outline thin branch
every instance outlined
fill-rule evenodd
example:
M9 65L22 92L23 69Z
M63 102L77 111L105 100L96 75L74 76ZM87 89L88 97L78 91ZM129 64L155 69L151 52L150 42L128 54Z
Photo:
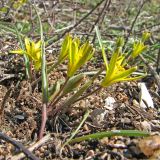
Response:
M160 50L159 48L157 58L156 68L158 75L160 71L159 72L160 68Z
M45 48L48 48L52 46L53 44L53 42L57 41L63 37L67 32L69 32L75 28L82 22L91 14L95 11L93 10L95 10L106 0L103 0L101 1L89 12L83 17L75 24L68 29L54 41L53 39L55 38L49 40L48 42L48 46Z
M100 86L91 92L85 95L80 97L81 98L75 99L77 100L73 102L75 103L90 96L95 93L101 90L102 88L102 86Z
M148 0L144 0L141 5L138 11L136 16L135 17L135 18L132 23L131 26L131 27L125 40L123 48L124 49L132 32L132 31L137 20L139 15L140 15L142 9L144 5L147 1Z
M2 104L0 108L0 124L3 123L1 121L3 121L4 110L5 104L13 88L12 89L12 84L11 86L7 91L5 94L5 95L3 99Z
M157 73L153 68L145 59L142 55L139 55L142 60L147 66L149 69L151 73L154 77L158 86L158 87L160 91L160 78L158 74Z
M102 24L103 21L107 12L105 12L105 9L106 11L109 7L111 3L111 0L106 0L106 1L103 8L102 9L98 17L97 22L97 23L96 22L94 26L92 27L94 27L93 30L95 28L96 24L100 23L99 24ZM94 33L94 37L93 38L92 43L94 43L96 38L96 33ZM100 25L99 26L100 29ZM104 15L103 13L104 12ZM100 19L100 17L101 17L101 18ZM100 22L100 20L101 20L101 21Z
M45 136L40 140L28 148L28 149L30 152L35 150L41 146L45 143L49 141L51 139L51 135L49 134ZM12 160L19 160L25 157L26 156L22 153L21 153L17 155L12 157Z
M21 150L29 159L34 160L39 160L39 158L37 157L31 152L27 149L20 143L16 141L4 134L5 133L0 132L0 139L2 139L7 142L10 143Z
M98 24L100 20L103 13L104 12L109 0L105 0L105 3L97 18L95 22L92 26L89 32L89 33L93 33L92 32L97 24ZM86 39L88 39L89 35L88 34Z

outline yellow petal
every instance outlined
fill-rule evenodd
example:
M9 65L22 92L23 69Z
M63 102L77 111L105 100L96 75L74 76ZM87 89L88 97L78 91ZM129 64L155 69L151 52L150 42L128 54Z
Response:
M30 40L27 38L25 38L25 42L26 52L29 54L27 55L31 55L31 47Z
M8 53L20 54L21 55L25 54L25 51L20 49L21 50L17 50L11 51Z
M68 55L69 48L71 43L72 43L72 36L71 38L70 34L67 34L63 42L62 43L61 51L59 57L58 58L58 62L61 63Z

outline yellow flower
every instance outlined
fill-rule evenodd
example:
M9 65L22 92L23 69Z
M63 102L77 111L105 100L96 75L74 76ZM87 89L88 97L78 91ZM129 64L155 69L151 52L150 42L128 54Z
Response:
M122 54L121 56L119 50L116 50L113 54L111 58L109 65L106 60L106 56L103 54L104 61L106 66L106 75L104 79L102 80L101 85L101 86L106 87L107 87L113 84L118 82L125 81L136 80L141 78L145 76L144 75L142 76L130 77L130 76L133 72L137 70L137 69L136 65L135 67L131 67L130 69L125 69L125 67L126 63L122 63L124 62L124 58L125 58Z
M150 38L151 37L151 33L149 32L143 32L142 37L142 42L144 42Z
M69 34L67 34L63 42L61 47L61 51L59 56L58 59L58 63L60 63L65 60L65 59L68 55L69 49L72 39L71 35Z
M32 41L27 38L25 38L25 50L20 49L18 50L12 51L9 53L14 53L22 55L24 54L28 56L29 60L32 61L34 66L36 70L39 70L41 66L41 41L39 41L36 43Z
M69 60L68 69L67 73L68 77L72 77L77 70L82 66L93 56L94 50L92 46L88 41L84 43L84 44L80 46L80 40L77 38L76 38L72 40L71 41L69 49Z
M131 54L132 57L134 58L138 56L140 54L147 49L147 46L145 45L144 44L142 41L137 41L139 42L134 42L133 46L133 50Z

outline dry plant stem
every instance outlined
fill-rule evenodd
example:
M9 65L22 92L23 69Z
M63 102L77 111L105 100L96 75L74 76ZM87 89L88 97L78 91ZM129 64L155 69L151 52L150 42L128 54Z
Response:
M51 139L51 135L49 134L48 134L45 136L40 140L28 148L29 151L31 152L37 149L41 146L47 142ZM21 153L17 155L12 157L12 160L19 160L25 157L26 156L22 153Z
M81 98L75 99L77 100L73 103L75 103L81 100L86 98L91 95L101 90L102 88L102 86L100 86L91 92L85 95L80 97Z
M58 39L55 40L57 41L62 38L65 34L69 32L73 29L74 29L82 22L90 15L95 11L93 10L95 10L105 1L103 0L101 1L89 12L83 17L74 25L72 26L68 29L60 36L59 35ZM51 42L47 42L50 44L45 48L48 48L52 46L53 44L52 45L53 41L51 39Z
M1 132L0 133L0 139L2 139L7 142L10 143L21 150L29 159L34 160L39 160L39 158L37 157L27 149L20 143L14 140Z
M3 82L5 80L16 77L16 75L14 74L6 74L6 76L0 79L0 82Z
M157 61L156 68L158 75L160 71L159 72L160 66L160 48L158 51Z
M104 20L105 16L107 12L104 10L107 10L109 7L111 3L111 0L106 0L104 7L101 12L99 16L102 17L98 19L100 19L98 23L101 24L100 26L99 24L99 29L102 27L102 24ZM92 41L93 45L96 39L96 33L94 33L94 36ZM94 27L96 26L95 24ZM101 14L102 14L102 15L101 16Z
M149 65L149 64L142 55L139 55L142 60L147 66L149 69L151 73L154 77L158 86L158 87L160 91L160 78L156 71L155 71L151 65Z
M97 24L98 24L105 9L108 2L108 0L106 0L104 6L98 16L95 22L92 26L89 32L89 33L93 33L92 32ZM89 35L88 34L86 39L88 39Z
M135 24L138 18L138 16L139 16L144 5L147 1L148 0L144 0L142 3L142 4L139 9L136 16L135 17L135 18L132 23L131 26L131 27L126 38L124 44L123 49L123 51L125 47L131 34Z
M41 125L39 136L39 141L43 136L44 132L47 119L47 105L45 102L42 107L42 112Z
M2 104L0 108L0 124L4 122L2 122L3 120L4 114L4 110L5 104L13 88L12 89L12 84L11 86L7 91L3 99Z

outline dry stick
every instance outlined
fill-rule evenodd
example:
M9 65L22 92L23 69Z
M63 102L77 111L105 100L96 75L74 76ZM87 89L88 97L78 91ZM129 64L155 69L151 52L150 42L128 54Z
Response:
M102 88L102 86L99 86L98 88L87 94L83 96L82 96L74 101L74 103L75 103L90 96L91 95L101 90Z
M99 23L101 16L103 13L107 5L109 0L105 0L105 3L102 9L97 18L95 22L92 26L92 27L89 32L89 33L93 33L92 32L97 24ZM87 35L86 39L88 39L89 35Z
M41 146L45 143L49 141L51 139L51 135L49 134L45 136L40 140L28 148L29 151L33 151L40 147ZM19 160L25 157L26 156L22 153L21 153L17 155L12 157L12 160Z
M136 33L144 31L147 29L157 28L156 27L158 28L157 31L160 27L160 23L158 23L153 25L148 26L143 29L136 31Z
M160 78L158 74L157 73L153 68L145 59L142 55L139 55L142 60L147 66L149 69L151 73L151 75L152 73L154 77L158 86L158 87L160 91Z
M103 9L108 9L111 3L111 0L109 0L105 8ZM105 17L106 13L105 11L104 14L102 16L101 20L101 25L103 21ZM94 37L93 38L92 43L94 43L96 38L96 33L94 33ZM100 24L99 28L100 30L101 26ZM102 13L103 13L103 12L102 11Z
M109 7L111 3L111 0L106 0L105 4L104 5L104 6L99 14L99 16L98 16L96 21L95 22L95 23L92 27L91 33L92 32L96 25L101 21L101 25L104 19L106 14L105 9L106 11ZM94 33L94 37L93 38L92 43L94 43L96 38L96 33ZM103 15L103 13L104 13L104 14Z
M4 114L4 110L5 104L12 90L12 84L11 86L7 91L3 99L2 104L0 108L0 123L1 125L1 120L4 121L2 119Z
M131 34L135 24L138 18L138 16L139 16L142 9L144 5L147 1L148 0L144 0L142 3L142 4L139 9L135 18L132 23L131 27L126 38L124 44L123 49L123 51L125 47Z
M1 82L5 80L10 79L16 77L16 75L14 74L6 74L6 76L0 79L0 83Z
M39 158L37 157L27 149L20 143L16 141L4 134L5 133L0 132L0 139L2 139L7 142L10 143L20 149L29 159L34 160L39 160Z
M158 51L157 61L156 68L158 75L160 71L159 72L160 66L160 48Z
M75 24L65 31L62 35L58 37L59 38L54 41L54 42L58 41L60 39L68 32L69 32L75 28L82 22L91 14L92 14L94 10L95 10L102 4L104 0L101 1L89 12L83 17ZM52 46L54 44L51 44L46 47L47 48L48 48ZM52 41L51 43L53 43ZM49 41L49 43L50 43L50 42Z

